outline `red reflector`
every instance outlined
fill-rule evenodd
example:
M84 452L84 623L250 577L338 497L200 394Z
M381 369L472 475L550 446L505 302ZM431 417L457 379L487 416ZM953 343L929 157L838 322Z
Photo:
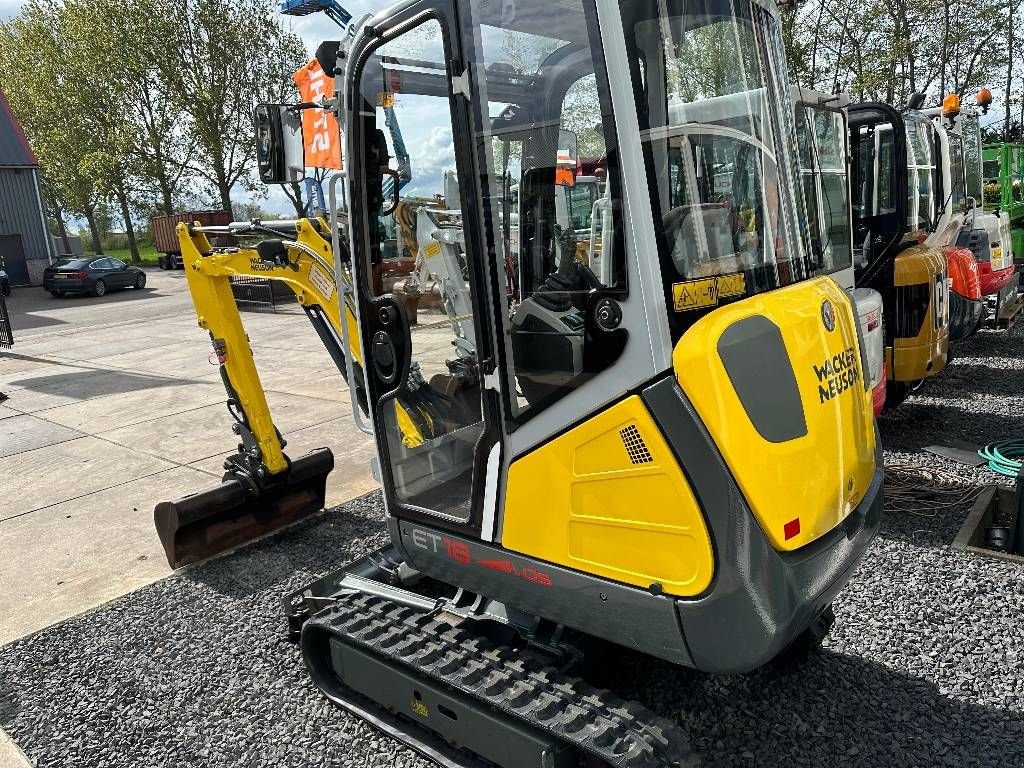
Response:
M796 518L788 522L784 526L784 537L786 541L799 535L801 529L800 526L800 519Z

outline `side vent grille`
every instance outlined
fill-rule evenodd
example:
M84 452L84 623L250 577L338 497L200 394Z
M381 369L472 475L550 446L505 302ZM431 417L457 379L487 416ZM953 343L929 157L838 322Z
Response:
M626 449L632 464L635 465L649 463L653 462L653 458L636 425L629 425L619 430L620 436Z

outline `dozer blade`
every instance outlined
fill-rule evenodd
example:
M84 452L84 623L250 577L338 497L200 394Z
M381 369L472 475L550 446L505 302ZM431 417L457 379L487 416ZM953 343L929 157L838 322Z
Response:
M334 466L334 457L330 449L322 448L293 461L286 478L255 493L248 491L240 481L227 475L220 485L173 501L157 503L154 513L154 522L169 564L174 569L208 558L293 524L324 508L326 478Z

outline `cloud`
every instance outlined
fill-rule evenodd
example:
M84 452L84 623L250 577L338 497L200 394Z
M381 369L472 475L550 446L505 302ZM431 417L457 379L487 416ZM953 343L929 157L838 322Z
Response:
M453 138L450 124L439 125L435 123L424 139L409 145L413 178L403 191L404 196L430 196L443 192L443 172L455 169L455 160Z

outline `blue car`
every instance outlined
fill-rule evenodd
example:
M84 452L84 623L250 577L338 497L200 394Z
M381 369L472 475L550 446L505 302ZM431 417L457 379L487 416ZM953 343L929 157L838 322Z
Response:
M43 287L56 298L68 294L91 294L98 297L104 295L110 290L125 288L143 289L146 284L146 275L144 271L134 266L129 265L119 259L99 255L90 257L65 258L44 270Z

